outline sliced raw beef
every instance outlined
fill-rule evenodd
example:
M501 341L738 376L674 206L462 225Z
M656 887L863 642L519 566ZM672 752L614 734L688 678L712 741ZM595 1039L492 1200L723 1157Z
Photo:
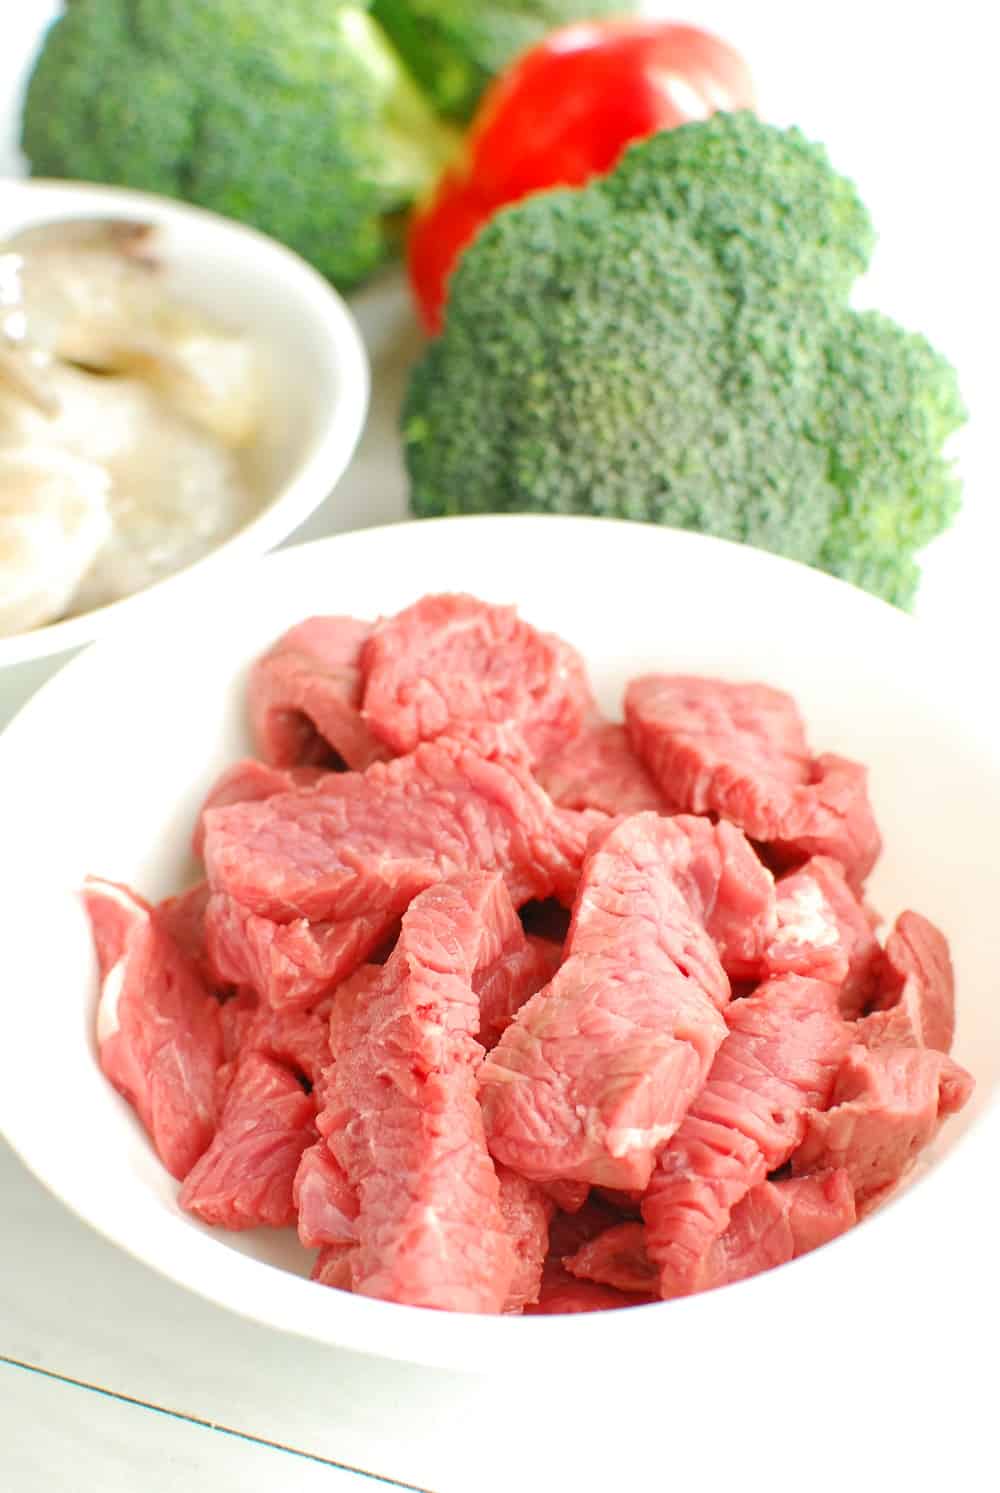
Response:
M486 1050L493 1047L526 1001L552 979L562 959L562 946L541 938L528 936L519 944L515 944L506 957L476 978L475 986L480 1004L480 1024L477 1039Z
M282 768L272 766L248 757L233 764L222 773L208 793L199 812L192 843L194 854L201 859L204 846L204 815L207 810L236 803L263 801L279 793L312 788L321 784L328 774L324 769L313 766Z
M585 1244L607 1230L623 1221L620 1212L602 1199L594 1192L590 1192L582 1204L571 1212L557 1211L549 1223L549 1252L553 1258L562 1259L575 1253Z
M612 1226L594 1239L583 1244L575 1253L564 1260L565 1268L575 1277L609 1286L621 1291L655 1296L659 1295L659 1270L648 1254L645 1228L641 1222L627 1221Z
M303 1152L294 1178L293 1195L299 1237L306 1248L316 1248L330 1244L356 1244L358 1207L357 1194L327 1145L324 1137Z
M259 1052L251 1052L238 1063L213 1141L186 1177L179 1196L180 1205L207 1223L237 1230L264 1225L279 1227L294 1223L293 1182L303 1151L317 1138L314 1123L315 1103L287 1068Z
M310 1085L314 1084L322 1070L331 1060L329 1037L329 1000L310 1010L274 1010L249 990L242 990L222 1005L220 1015L224 1039L224 1052L227 1065L252 1052L260 1052L285 1065Z
M839 1017L837 990L834 986L796 976L784 976L761 986L753 996L734 1002L726 1013L729 1030L703 1087L668 1146L661 1152L642 1205L650 1256L660 1270L660 1294L670 1298L704 1289L704 1271L711 1268L713 1246L729 1226L733 1209L748 1192L786 1162L803 1137L808 1111L826 1105L851 1038L849 1025Z
M321 1249L311 1274L311 1280L326 1286L347 1291L351 1291L352 1265L358 1246L344 1241L328 1245Z
M536 1186L503 1167L497 1167L500 1211L515 1252L515 1270L503 1309L507 1313L517 1313L538 1300L541 1285L543 1268L549 1245L549 1221L556 1207Z
M837 1237L856 1221L852 1188L845 1172L827 1172L810 1177L758 1183L734 1208L726 1230L714 1240L704 1260L696 1289L702 1291L738 1281L793 1259ZM648 1232L636 1221L616 1225L585 1244L564 1263L567 1271L578 1279L626 1293L648 1293L657 1289L658 1270L648 1254Z
M883 1045L890 1042L929 1047L945 1053L951 1050L955 1023L954 977L947 941L935 926L917 912L907 911L900 915L887 941L880 969L878 990L874 1005L875 1013L862 1021L863 1039L868 1046Z
M648 812L621 821L592 847L584 867L563 961L552 982L522 1008L480 1070L480 1094L491 1151L498 1160L536 1181L567 1179L625 1188L646 1186L656 1154L676 1130L704 1078L727 1029L719 1011L729 998L729 983L708 934L677 882L688 874L692 858L691 841L676 821Z
M370 734L360 715L362 684L360 668L361 649L371 630L370 624L346 617L314 617L292 628L252 667L248 685L249 714L256 750L267 763L281 768L306 764L360 770L389 755L384 746Z
M135 1108L168 1172L181 1180L209 1145L216 1127L215 1076L223 1055L218 1002L206 990L194 967L164 929L151 906L126 887L89 877L81 891L95 941L101 984L95 1027L99 1057L104 1074Z
M459 742L443 741L422 746L407 757L360 772L332 776L321 793L281 794L266 801L212 810L206 815L205 857L210 885L256 915L287 923L299 917L345 925L346 937L355 919L366 917L387 927L417 893L445 877L471 871L503 871L515 903L554 895L572 902L588 834L599 818L556 809L522 764L504 760L489 761Z
M782 877L776 884L778 932L764 954L764 976L796 974L828 982L839 988L841 1012L847 1019L857 1016L871 996L881 955L869 915L848 884L841 865L829 857L816 856L799 869Z
M396 752L404 753L461 725L485 723L516 728L536 761L559 749L576 734L594 705L582 660L562 640L540 633L518 618L514 608L493 606L466 595L431 595L375 627L364 647L361 664L364 676L363 719L374 734Z
M646 676L630 682L624 701L630 741L661 789L683 809L698 814L715 814L741 827L750 838L765 845L779 862L792 865L814 855L830 855L842 865L852 885L859 886L875 864L882 844L868 798L866 769L832 754L811 759L797 706L790 696L765 686L677 676Z
M837 1238L857 1221L851 1184L845 1172L833 1170L807 1177L760 1183L734 1208L729 1227L716 1242L702 1273L701 1289L709 1289L742 1280L785 1263Z
M758 976L764 952L774 937L778 925L773 875L761 864L743 833L727 822L713 823L705 818L680 813L673 818L673 877L695 916L703 922L727 975L734 980Z
M275 1010L309 1009L325 998L365 959L377 949L403 909L403 899L395 912L391 902L371 916L363 914L334 923L314 922L301 918L283 924L255 915L225 894L214 894L208 903L205 924L209 962L218 982L251 987Z
M159 924L197 971L205 986L210 989L225 988L226 982L220 982L209 958L206 943L205 915L211 893L207 883L202 881L184 892L157 903L155 914Z
M567 1314L632 1307L655 1302L658 1298L652 1295L644 1297L628 1294L603 1285L575 1278L558 1262L551 1260L546 1263L538 1302L525 1308L525 1315Z
M361 986L337 993L331 1023L332 1065L320 1130L358 1197L357 1248L350 1261L353 1291L408 1304L475 1312L500 1312L508 1300L518 1260L502 1213L496 1172L487 1150L476 1092L476 1070L483 1053L475 1039L480 1009L472 986L476 971L494 964L524 934L500 875L467 877L438 885L418 896L404 916L399 940L390 960Z
M799 1176L831 1168L842 1168L850 1179L859 1217L872 1209L897 1185L935 1135L942 1120L963 1108L974 1087L972 1076L942 1052L914 1046L879 1046L872 1050L858 1042L850 1048L839 1071L829 1110L808 1115L803 1140L792 1158L793 1171Z
M538 1184L546 1195L553 1201L558 1209L567 1214L577 1214L583 1208L591 1194L591 1189L589 1183L570 1180L550 1180Z
M675 806L659 788L632 749L624 725L601 721L586 725L562 750L547 758L535 768L536 776L555 803L565 808L578 810L595 809L617 816L651 810L666 814L675 812Z

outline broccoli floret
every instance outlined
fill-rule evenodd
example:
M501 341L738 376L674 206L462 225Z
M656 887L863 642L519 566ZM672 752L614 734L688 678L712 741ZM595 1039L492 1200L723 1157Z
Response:
M636 9L625 0L517 0L508 4L481 3L477 0L374 0L372 11L440 112L463 122L470 117L486 85L519 53L539 41L548 31L582 18L592 19Z
M396 239L392 218L428 186L453 148L455 136L443 126L361 3L315 0L75 0L49 32L28 86L22 144L35 174L105 181L177 196L254 225L296 249L343 289L355 285L388 255Z
M576 512L655 521L742 541L824 568L904 606L912 600L918 573L912 553L951 521L959 494L941 446L964 417L952 369L925 341L875 314L850 311L846 295L870 252L873 231L855 192L796 131L780 131L747 115L718 115L636 144L613 174L586 187L541 194L497 214L464 253L451 283L446 326L413 372L402 417L413 512L419 516L474 511Z

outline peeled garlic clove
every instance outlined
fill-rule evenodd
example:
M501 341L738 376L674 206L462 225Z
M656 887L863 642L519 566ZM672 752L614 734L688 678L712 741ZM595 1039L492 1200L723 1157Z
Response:
M0 452L0 636L18 633L54 620L64 612L110 532L109 478L102 466L64 452L28 446Z

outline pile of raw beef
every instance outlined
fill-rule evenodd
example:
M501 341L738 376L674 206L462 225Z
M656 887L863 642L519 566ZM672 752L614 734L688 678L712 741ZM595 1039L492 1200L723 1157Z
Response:
M953 977L945 938L917 912L904 912L881 948L862 889L881 847L860 765L810 751L794 701L768 686L656 674L628 684L622 726L599 718L581 659L563 642L469 596L432 596L375 625L332 616L296 626L252 668L248 703L258 758L233 765L211 791L194 833L205 879L155 908L126 888L92 878L84 888L103 979L96 1028L103 1071L134 1106L192 1214L227 1229L296 1225L322 1283L400 1303L471 1312L579 1312L684 1295L752 1275L834 1238L882 1200L972 1088L972 1078L947 1055L953 1032Z

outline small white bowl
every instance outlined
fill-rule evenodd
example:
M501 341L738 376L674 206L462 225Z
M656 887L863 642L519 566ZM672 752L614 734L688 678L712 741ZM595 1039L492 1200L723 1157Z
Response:
M266 389L263 427L252 455L263 494L255 518L200 560L143 591L109 605L0 640L0 691L16 690L10 667L63 654L96 638L132 628L142 614L176 598L193 585L214 580L234 560L269 551L297 528L329 495L348 466L363 429L369 398L369 363L355 320L337 292L301 258L260 233L207 211L153 195L119 188L38 179L29 181L0 180L0 246L10 235L34 225L80 218L130 219L155 224L168 287L182 299L248 339L260 350ZM33 683L41 670L37 667L29 672Z
M102 641L45 685L0 739L0 782L9 788L0 847L0 906L3 916L3 1037L0 1043L0 1130L51 1191L111 1240L184 1286L261 1323L355 1350L457 1369L494 1371L514 1385L530 1370L554 1376L582 1366L595 1377L637 1364L666 1387L717 1382L719 1352L752 1344L755 1372L773 1393L791 1363L823 1362L838 1390L857 1372L855 1322L878 1324L880 1374L893 1343L910 1342L914 1302L919 1303L921 1349L934 1360L934 1323L979 1310L991 1285L965 1269L964 1238L990 1236L1000 1080L1000 936L994 863L1000 836L1000 787L988 693L913 620L861 591L775 556L691 534L605 520L529 517L447 519L357 532L295 548L243 569L161 627L152 619ZM946 1124L915 1184L841 1239L803 1259L745 1283L682 1301L580 1316L504 1319L421 1311L326 1289L302 1278L310 1263L290 1230L230 1234L201 1226L177 1207L176 1190L132 1112L99 1071L93 1036L97 981L90 936L76 890L87 871L129 882L151 899L167 895L192 874L188 838L199 801L222 766L248 750L244 690L246 667L283 629L310 613L389 614L425 592L460 589L518 606L529 621L560 633L584 652L603 708L615 711L628 676L655 668L767 680L797 695L816 747L866 761L886 848L869 893L886 920L911 905L938 922L951 941L958 979L958 1059L973 1071L978 1089L966 1110Z

